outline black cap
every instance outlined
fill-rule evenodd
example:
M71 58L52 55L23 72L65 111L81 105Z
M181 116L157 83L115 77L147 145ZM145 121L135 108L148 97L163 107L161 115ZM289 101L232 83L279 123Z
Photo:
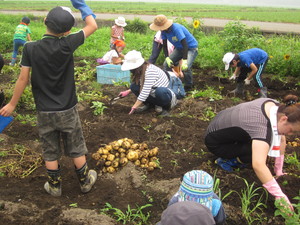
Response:
M66 7L64 7L58 6L60 7L56 7L49 11L45 21L46 26L53 32L54 32L57 34L63 33L69 31L74 26L75 20L70 8Z
M23 17L22 20L23 23L28 24L30 23L30 19L27 17Z

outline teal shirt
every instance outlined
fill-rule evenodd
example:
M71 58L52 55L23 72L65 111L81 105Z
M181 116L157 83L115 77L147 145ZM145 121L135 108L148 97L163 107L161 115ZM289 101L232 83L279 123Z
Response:
M31 32L28 26L23 24L19 24L16 28L15 30L14 39L14 40L16 39L20 39L26 41L27 41L27 34L30 34Z

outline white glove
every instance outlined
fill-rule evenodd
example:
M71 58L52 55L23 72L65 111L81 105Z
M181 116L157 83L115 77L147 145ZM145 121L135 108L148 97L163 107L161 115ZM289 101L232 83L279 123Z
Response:
M245 85L249 85L251 80L250 80L246 78L244 81Z
M231 80L235 80L236 78L236 74L232 73L234 74L228 79Z

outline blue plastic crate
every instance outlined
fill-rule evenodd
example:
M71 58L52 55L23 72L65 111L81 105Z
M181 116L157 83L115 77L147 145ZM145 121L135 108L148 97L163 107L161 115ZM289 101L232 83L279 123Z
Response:
M121 82L119 81L125 82L129 82L130 84L130 71L122 71L121 69L121 65L105 64L106 65L101 65L96 67L97 69L97 82L103 84L113 84L113 82Z

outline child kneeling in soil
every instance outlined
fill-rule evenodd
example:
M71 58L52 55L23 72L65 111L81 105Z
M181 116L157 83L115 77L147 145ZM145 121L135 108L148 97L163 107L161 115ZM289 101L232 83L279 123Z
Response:
M89 192L97 179L97 173L93 170L88 170L86 159L87 150L77 109L76 108L77 101L75 84L74 79L74 66L73 53L79 46L83 44L85 39L97 30L97 25L92 10L85 4L84 0L71 0L73 6L81 11L82 17L86 24L84 28L78 32L70 34L70 31L76 21L69 7L55 7L50 11L45 19L45 24L48 30L41 40L34 42L30 42L25 44L22 57L21 70L19 77L17 81L13 96L9 103L0 110L0 115L5 116L9 116L14 110L31 76L32 89L37 111L37 115L39 135L41 139L43 148L43 156L47 170L49 180L45 183L44 188L47 192L53 196L61 196L61 174L60 170L59 159L62 153L60 140L64 142L64 154L72 159L75 166L75 170L79 180L81 191L84 193Z
M124 55L122 53L126 45L124 41L120 40L116 40L113 44L112 49L105 54L101 59L97 59L97 61L98 63L103 65L104 64L113 64L118 65L122 64L122 60L124 59Z
M218 197L213 191L214 182L212 177L206 172L201 170L193 170L188 172L183 176L183 180L177 193L170 200L167 208L162 215L161 219L162 220L155 225L171 225L179 224L183 225L202 224L215 224L219 225L225 223L226 215L222 203ZM177 203L188 202L186 201L195 202L199 204L198 208L196 204L189 206L194 210L189 209L185 209L186 205L182 204L182 208L178 206ZM180 212L187 210L186 213L180 216L176 213L165 212L172 210L171 207L180 213ZM195 215L197 211L203 213L203 217L199 219L199 215ZM167 214L168 215L172 214L175 218L168 218ZM176 217L184 222L182 223L176 221ZM176 210L178 207L183 209L181 210ZM193 219L188 216L193 215L194 213ZM212 215L213 221L209 219ZM205 213L205 211L209 211L209 213ZM200 219L203 220L200 224Z

